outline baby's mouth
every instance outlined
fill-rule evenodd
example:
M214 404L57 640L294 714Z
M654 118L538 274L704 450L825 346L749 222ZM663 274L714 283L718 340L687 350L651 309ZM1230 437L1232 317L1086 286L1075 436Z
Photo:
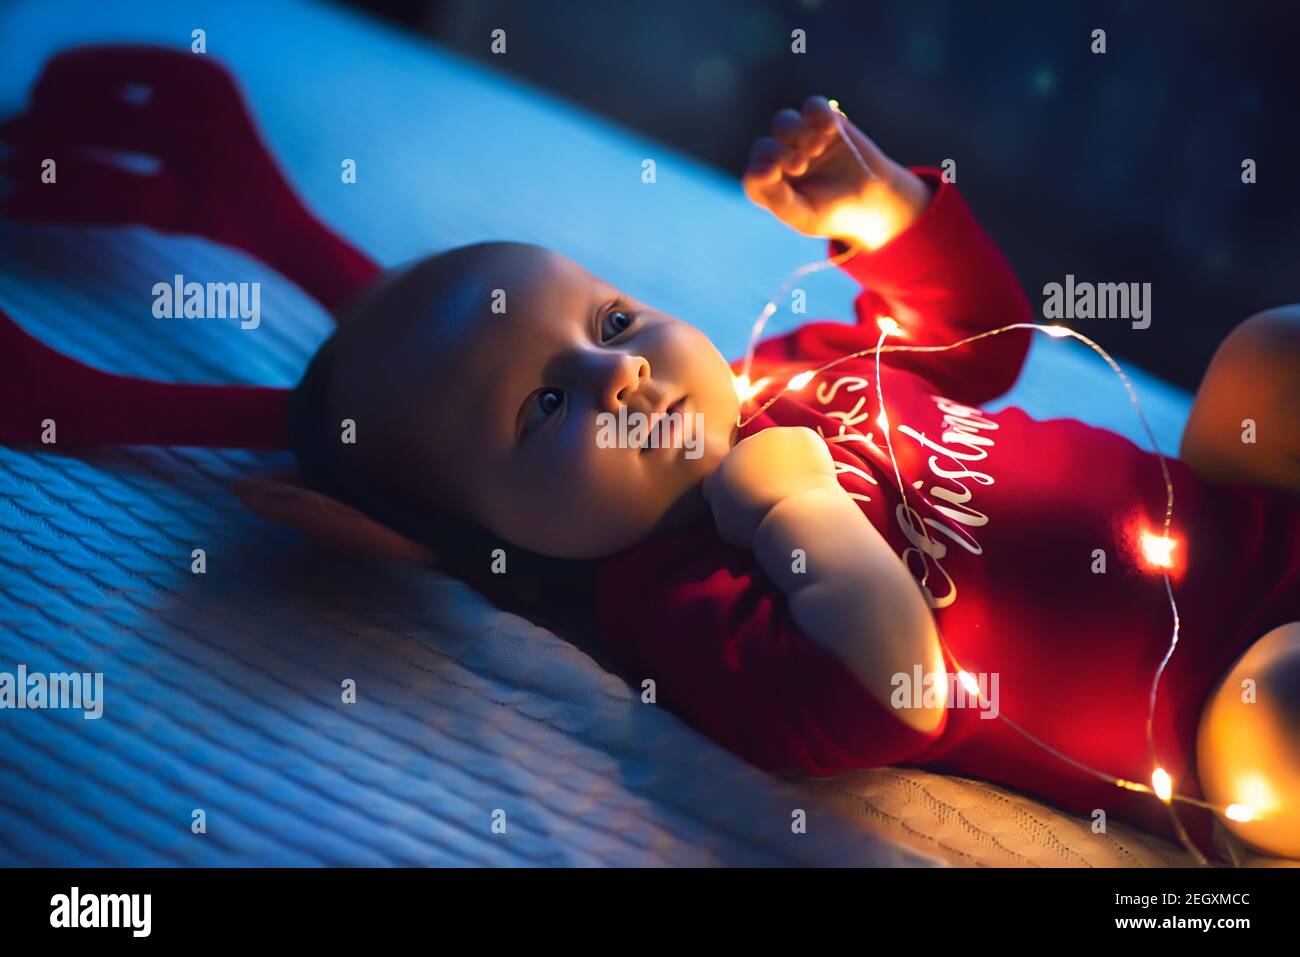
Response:
M657 448L679 449L684 446L684 432L689 396L683 395L660 413L651 413L650 418L653 429L646 437L639 451L644 454ZM670 417L675 413L680 413L675 419ZM652 441L657 434L658 442Z

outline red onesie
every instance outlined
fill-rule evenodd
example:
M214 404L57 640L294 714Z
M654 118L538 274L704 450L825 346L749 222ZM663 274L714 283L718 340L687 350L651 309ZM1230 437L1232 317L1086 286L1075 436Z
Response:
M826 438L843 486L920 581L951 654L946 667L985 676L984 695L1003 714L1056 749L1118 777L1149 783L1152 769L1145 733L1150 682L1171 638L1172 618L1163 579L1137 548L1141 532L1162 530L1166 496L1157 458L1119 435L1069 419L1037 421L1015 407L995 413L978 408L1013 386L1032 333L1017 330L946 352L884 354L881 377L895 451L914 514L903 511L878 416L874 358L850 360L780 399L741 431L742 438L772 426L807 426ZM798 632L781 591L768 580L748 550L727 546L706 514L690 528L637 545L603 562L596 592L603 639L630 682L655 679L659 700L705 734L753 763L773 771L825 775L848 769L902 763L983 778L1089 816L1094 809L1171 836L1167 812L1152 796L1118 790L1032 745L985 707L950 707L934 733L915 732L866 692L841 662ZM1236 658L1269 629L1300 618L1300 504L1259 490L1205 486L1182 462L1170 461L1175 500L1172 582L1182 619L1181 641L1161 684L1155 732L1159 758L1180 792L1200 796L1195 777L1195 737L1200 714L1212 688ZM771 379L744 416L800 371L876 344L878 316L892 315L912 344L942 344L1034 316L1013 274L953 186L920 169L936 193L915 224L878 251L854 255L842 267L865 287L856 302L858 325L817 321L760 345L749 377ZM1209 814L1181 806L1180 817L1197 843L1208 850Z

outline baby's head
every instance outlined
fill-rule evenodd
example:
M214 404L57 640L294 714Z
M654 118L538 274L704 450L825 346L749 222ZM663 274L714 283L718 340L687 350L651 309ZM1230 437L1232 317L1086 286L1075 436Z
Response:
M699 485L735 442L738 402L728 364L701 330L633 299L556 252L523 243L495 242L461 247L420 261L378 283L352 310L317 354L294 395L294 445L307 481L436 552L488 549L481 554L441 557L486 567L491 546L508 545L548 558L584 560L602 558L683 522L703 507ZM703 425L698 447L621 447L598 441L602 412L617 415L622 405L631 413L681 411ZM355 443L344 442L343 420L353 419Z

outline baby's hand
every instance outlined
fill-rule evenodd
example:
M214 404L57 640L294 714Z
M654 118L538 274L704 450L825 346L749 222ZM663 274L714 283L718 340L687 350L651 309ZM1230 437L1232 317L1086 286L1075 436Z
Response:
M837 130L835 112L824 97L814 96L804 101L802 113L787 107L773 117L770 136L759 138L753 145L750 162L743 175L743 184L749 199L770 211L785 224L806 235L837 238L849 244L875 250L906 229L929 202L930 190L919 177L887 157L843 115L839 118L871 173L866 173Z
M721 537L731 545L751 547L756 529L773 506L791 496L815 489L839 489L832 458L824 440L813 431L804 427L774 427L745 438L735 446L703 483L703 494L709 502Z

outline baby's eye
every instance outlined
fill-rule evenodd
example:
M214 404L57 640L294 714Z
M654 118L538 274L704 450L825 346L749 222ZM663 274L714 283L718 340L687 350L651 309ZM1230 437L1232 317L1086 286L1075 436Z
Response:
M628 312L621 310L612 310L606 314L602 320L601 329L601 336L602 342L607 342L623 332L635 322L634 317Z
M523 429L525 433L539 425L562 406L564 397L563 391L555 388L545 388L538 392L529 406L526 416Z

